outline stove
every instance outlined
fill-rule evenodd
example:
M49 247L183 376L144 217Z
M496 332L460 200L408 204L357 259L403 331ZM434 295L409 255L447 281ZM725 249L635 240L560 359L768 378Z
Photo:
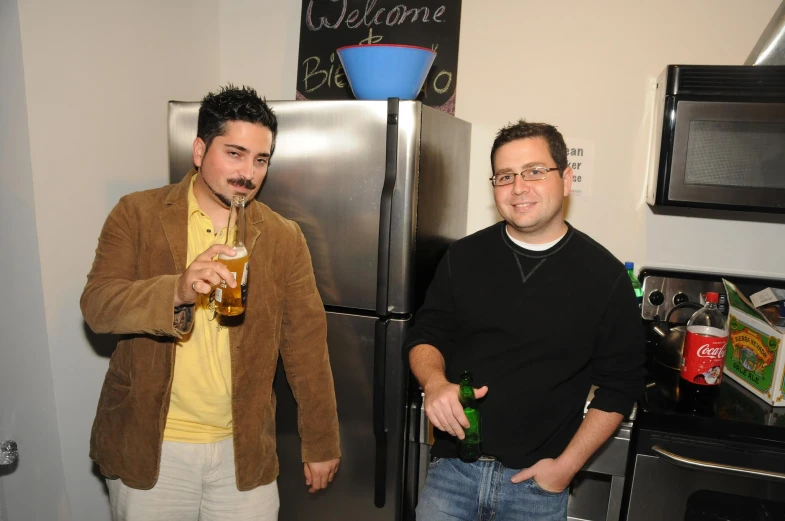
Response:
M720 310L727 316L727 303L723 304L725 294L722 277L732 282L745 294L749 295L767 287L785 287L785 279L752 278L754 277L643 268L640 275L644 292L641 314L647 335L647 366L648 374L645 395L639 403L641 423L645 425L676 424L683 430L692 430L700 434L711 433L715 436L737 438L745 436L761 440L771 439L775 446L785 443L785 407L773 407L760 400L729 378L723 378L713 409L697 413L685 412L679 407L678 372L657 362L654 355L661 338L652 331L657 321L669 319L671 324L685 324L691 315L705 303L705 294L709 291L720 293Z
M762 519L783 519L780 513L785 511L785 407L775 408L760 400L729 378L724 378L712 407L700 412L686 412L679 402L679 371L658 362L655 356L661 339L652 328L661 320L683 325L704 302L706 291L720 292L720 309L727 313L722 277L732 282L747 295L768 287L785 288L785 280L649 268L643 268L639 276L644 292L640 315L647 333L647 381L645 393L638 403L627 467L622 509L628 521L671 520L711 520L742 521Z

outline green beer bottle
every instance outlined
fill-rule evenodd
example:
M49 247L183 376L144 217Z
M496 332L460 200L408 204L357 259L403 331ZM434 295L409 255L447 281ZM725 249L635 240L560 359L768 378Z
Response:
M470 426L464 429L465 436L463 440L458 439L458 455L462 460L471 461L477 460L481 454L481 442L480 413L476 406L476 399L474 394L473 379L471 372L465 370L461 376L459 398L466 416L469 422Z

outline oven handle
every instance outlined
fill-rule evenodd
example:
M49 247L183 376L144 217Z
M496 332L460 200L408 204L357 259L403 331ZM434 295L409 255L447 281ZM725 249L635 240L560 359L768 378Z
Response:
M728 465L685 457L666 450L656 444L651 450L664 460L674 465L696 470L707 470L734 475L748 477L780 481L785 482L785 474L777 472L760 470L751 468Z

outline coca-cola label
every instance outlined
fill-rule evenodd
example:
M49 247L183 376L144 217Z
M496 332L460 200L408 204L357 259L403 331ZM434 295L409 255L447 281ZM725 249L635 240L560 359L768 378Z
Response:
M720 385L722 376L722 369L725 363L725 357L727 341L727 337L706 336L687 331L685 340L681 368L681 377L690 382L700 385Z

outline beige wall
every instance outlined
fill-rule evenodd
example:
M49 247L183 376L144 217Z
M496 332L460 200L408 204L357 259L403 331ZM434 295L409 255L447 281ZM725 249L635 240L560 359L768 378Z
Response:
M86 336L78 303L103 221L120 196L133 191L161 186L168 183L166 123L166 104L169 99L196 99L219 83L218 1L210 0L127 1L123 0L18 0L33 188L45 316L35 319L48 335L63 464L73 520L108 520L108 507L101 482L93 476L88 450L90 428L107 363L105 346L93 346Z
M299 46L299 32L301 0L222 0L220 4L220 77L222 83L231 82L237 85L252 85L269 100L286 100L294 98Z
M591 196L572 196L567 217L576 226L594 237L621 259L634 261L636 265L679 266L785 276L785 242L769 244L770 256L758 257L745 252L756 247L760 238L785 236L785 225L656 215L644 202L653 82L667 64L742 64L781 1L777 0L652 0L631 2L627 0L493 1L463 0L459 55L456 115L472 123L472 179L468 228L469 233L497 221L490 186L488 153L496 130L519 117L550 122L558 126L566 137L592 140L595 144L594 176ZM294 99L301 2L282 0L239 0L221 3L221 80L250 83L271 99Z
M0 127L0 242L7 247L0 271L0 283L5 297L0 307L0 442L10 439L17 441L20 454L19 465L9 474L6 466L0 467L0 520L24 520L71 521L57 420L48 334L43 324L44 302L34 200L21 36L17 0L0 0Z

